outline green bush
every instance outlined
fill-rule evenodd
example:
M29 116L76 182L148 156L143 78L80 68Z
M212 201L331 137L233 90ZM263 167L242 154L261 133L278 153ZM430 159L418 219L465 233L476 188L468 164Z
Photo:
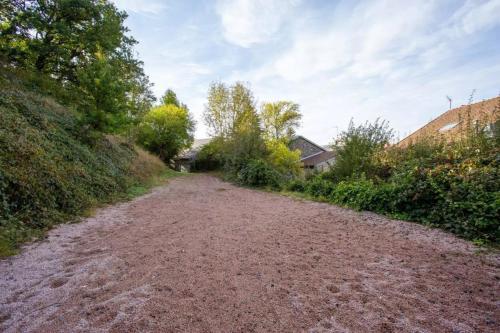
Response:
M374 163L373 155L382 150L391 140L393 136L393 131L389 127L387 121L379 121L378 119L373 123L367 123L360 125L355 125L352 119L347 130L341 132L334 145L335 155L335 163L332 168L327 174L331 180L338 181L349 179L353 177L359 177L362 173L370 177L379 173L379 167Z
M316 175L308 180L305 187L305 193L314 197L321 198L329 198L334 190L336 186L331 181L324 179L319 175Z
M302 193L305 192L307 184L308 183L304 180L300 179L292 179L285 184L285 189L289 191L298 192Z
M453 142L447 142L437 138L421 140L404 148L396 147L383 148L392 133L383 122L355 127L351 124L348 131L341 136L343 145L337 146L338 159L337 164L330 172L312 176L305 181L290 182L286 188L299 192L304 192L312 197L360 210L369 210L409 220L444 229L469 239L496 243L500 241L500 178L499 170L500 154L497 137L488 131L487 123L475 122L465 119L463 123L462 135Z
M496 242L500 241L500 190L498 164L495 160L491 163L484 164L468 159L461 162L441 164L431 167L419 167L396 174L392 177L392 181L396 182L395 190L398 195L394 197L394 212L403 212L412 220L439 227L464 236L471 239L483 239Z
M270 186L268 187L279 188L282 182L282 175L269 165L265 161L256 159L257 160L250 160L245 166L241 168L237 175L237 179L241 184L250 186L263 187Z

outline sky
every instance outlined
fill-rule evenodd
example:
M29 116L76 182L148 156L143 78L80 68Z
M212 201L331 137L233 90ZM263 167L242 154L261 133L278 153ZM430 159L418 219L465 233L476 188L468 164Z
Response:
M500 95L500 0L449 1L403 0L338 1L300 0L113 0L118 8L128 12L126 23L132 36L139 42L135 49L152 83L155 96L160 97L167 88L174 89L180 100L188 105L197 122L196 139L208 136L202 118L210 82L219 81L229 84L239 81L245 82L253 92L258 105L268 101L289 100L299 104L303 117L298 133L320 144L330 144L339 132L346 129L351 119L357 124L381 118L387 120L401 139L448 109L449 103L446 96L451 96L453 108L467 103L473 91L474 102Z

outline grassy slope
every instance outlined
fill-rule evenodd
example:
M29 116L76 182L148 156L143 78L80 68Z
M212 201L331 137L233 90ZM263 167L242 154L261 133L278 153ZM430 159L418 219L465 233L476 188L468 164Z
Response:
M173 175L159 159L128 143L119 137L98 135L82 139L77 114L47 97L26 87L22 80L16 81L2 73L0 77L0 257L14 253L20 243L41 235L55 224L71 220L98 205L128 198L141 194L161 180Z

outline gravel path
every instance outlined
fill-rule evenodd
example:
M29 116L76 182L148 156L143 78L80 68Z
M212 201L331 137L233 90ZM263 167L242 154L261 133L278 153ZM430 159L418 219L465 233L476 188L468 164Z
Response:
M20 255L0 262L0 331L13 332L327 332L497 332L500 325L500 260L498 256L479 254L471 244L439 231L366 213L360 213L325 204L297 200L273 194L236 187L205 174L178 178L146 195L129 202L99 210L95 216L77 224L63 225L51 231L47 239L27 246Z

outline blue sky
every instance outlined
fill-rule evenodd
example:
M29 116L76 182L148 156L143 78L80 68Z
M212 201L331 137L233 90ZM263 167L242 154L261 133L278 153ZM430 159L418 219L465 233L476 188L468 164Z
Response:
M452 97L454 107L466 104L473 89L475 101L496 97L500 92L500 0L453 1L397 0L391 1L247 0L221 1L149 0L114 0L115 4L130 15L126 23L139 43L136 49L154 86L153 90L158 98L168 88L173 89L181 100L189 106L197 121L196 138L207 137L202 117L209 84L214 81L232 82L243 81L249 84L259 104L266 101L291 100L300 104L304 119L299 133L321 144L330 143L338 132L346 128L351 118L358 123L382 118L387 120L401 138L448 109L447 95Z

